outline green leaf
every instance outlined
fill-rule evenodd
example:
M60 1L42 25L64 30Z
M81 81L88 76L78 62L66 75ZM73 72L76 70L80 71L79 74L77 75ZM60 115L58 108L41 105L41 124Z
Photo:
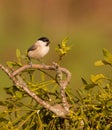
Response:
M72 47L67 45L68 39L68 37L67 37L63 40L62 41L59 45L58 43L58 48L57 46L56 51L59 55L59 61L63 60L62 59L68 52L71 48Z
M17 64L16 62L7 61L7 63L6 64L11 68L18 65Z
M91 81L96 84L97 84L99 80L104 79L106 77L102 74L98 74L96 75L91 75Z
M4 118L0 118L0 123L3 122L7 122L8 120L3 117Z
M18 91L15 92L16 96L16 97L21 98L23 97L22 92Z
M4 88L4 89L8 95L13 95L14 93L12 87L8 87Z
M82 81L84 85L84 89L89 90L91 88L95 87L97 85L93 83L91 84L87 83L87 81L83 78L81 78Z
M96 86L96 84L92 83L94 84L89 84L85 85L84 89L88 90Z
M108 64L112 65L112 55L108 50L104 48L103 51L104 58L104 62L108 63Z
M103 61L101 60L99 60L95 62L94 65L97 66L101 66L105 65Z
M110 130L112 128L111 125L112 124L108 124L105 126L105 130Z
M19 58L20 58L21 54L19 49L16 49L16 57Z
M83 84L87 85L88 84L87 81L83 78L81 78L81 79L83 83Z
M0 106L5 106L6 105L4 101L0 101Z
M16 49L16 55L18 62L19 65L23 65L21 63L21 53L19 49Z

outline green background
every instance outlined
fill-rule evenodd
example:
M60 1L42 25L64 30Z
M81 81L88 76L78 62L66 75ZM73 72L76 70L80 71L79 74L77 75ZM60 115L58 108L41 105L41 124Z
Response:
M44 36L48 37L51 42L50 48L51 47L49 54L44 58L45 64L50 64L54 61L57 61L57 55L55 51L57 44L61 42L66 36L70 36L69 37L68 45L72 45L72 49L64 59L62 66L67 68L72 72L71 86L74 92L78 88L82 86L81 77L88 79L91 74L102 73L104 72L104 67L99 68L94 66L94 62L102 58L102 48L107 48L111 52L112 42L112 0L9 0L11 1L5 0L0 0L0 57L0 61L4 66L7 61L16 61L16 55L15 53L17 48L21 50L21 51L24 56L28 47L36 41L39 37ZM11 83L7 76L0 70L0 84L1 98L5 96L2 93L3 87L8 87Z

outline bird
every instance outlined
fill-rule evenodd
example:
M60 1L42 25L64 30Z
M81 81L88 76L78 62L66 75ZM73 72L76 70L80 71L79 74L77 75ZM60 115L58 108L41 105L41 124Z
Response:
M30 45L32 46L28 48L27 52L27 56L30 61L31 66L32 64L32 63L31 59L35 59L41 62L41 60L49 51L50 47L49 46L50 42L48 38L46 37L41 37L36 41L37 42L32 45Z

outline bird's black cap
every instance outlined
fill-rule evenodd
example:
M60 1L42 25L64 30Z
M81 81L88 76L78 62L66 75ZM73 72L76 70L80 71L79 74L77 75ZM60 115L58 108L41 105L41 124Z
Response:
M49 39L46 37L41 37L37 40L41 40L41 41L50 43Z

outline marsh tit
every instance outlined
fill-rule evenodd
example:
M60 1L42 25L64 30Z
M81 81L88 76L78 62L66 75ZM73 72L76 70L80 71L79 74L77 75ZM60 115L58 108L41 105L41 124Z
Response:
M49 47L49 43L50 43L49 39L45 37L42 37L38 39L35 44L32 45L27 51L27 56L31 62L31 59L35 59L41 61L42 58L48 53L50 48Z

